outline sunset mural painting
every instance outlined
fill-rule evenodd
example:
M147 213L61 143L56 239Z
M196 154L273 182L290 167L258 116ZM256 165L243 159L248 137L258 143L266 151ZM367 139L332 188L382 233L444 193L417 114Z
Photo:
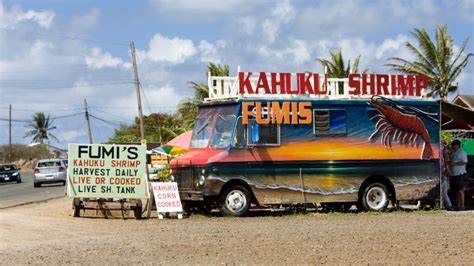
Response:
M231 83L220 82L219 77L210 77L210 98L200 105L188 153L171 161L171 178L178 182L181 198L188 205L204 205L208 208L219 207L226 214L237 216L245 215L252 204L261 206L302 204L315 206L327 203L354 203L360 208L372 211L383 211L390 201L432 199L437 196L437 187L439 183L439 106L436 101L422 97L429 81L424 76L378 75L360 75L354 74L347 79L332 79L312 73L285 74L260 72L256 75L240 72ZM341 82L345 84L343 88L337 88Z

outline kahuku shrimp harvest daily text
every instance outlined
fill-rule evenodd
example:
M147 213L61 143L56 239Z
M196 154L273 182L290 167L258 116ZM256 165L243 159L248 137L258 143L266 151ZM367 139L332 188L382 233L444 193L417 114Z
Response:
M272 95L327 95L327 75L325 75L321 82L318 73L296 73L296 77L290 73L273 73L259 72L256 86L252 82L252 78L255 78L252 72L238 72L240 94L257 95L265 94ZM349 94L354 96L361 95L407 96L422 96L422 90L427 88L429 84L428 77L421 75L399 75L377 74L350 74L348 78ZM242 104L242 124L248 124L249 118L255 118L256 123L261 124L268 124L272 123L283 124L312 124L311 102L271 101L264 102L258 101L248 101Z

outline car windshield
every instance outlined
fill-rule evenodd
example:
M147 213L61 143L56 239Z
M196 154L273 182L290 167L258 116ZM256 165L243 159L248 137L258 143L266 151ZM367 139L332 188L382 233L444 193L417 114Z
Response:
M17 167L14 165L3 165L1 166L0 167L0 171L8 171L17 170Z
M48 167L61 166L61 162L59 161L46 161L44 162L39 162L37 167Z
M206 148L209 144L214 148L221 148L226 147L230 144L230 140L232 131L232 127L235 120L236 105L225 105L223 106L208 106L200 107L197 116L190 145L191 148Z

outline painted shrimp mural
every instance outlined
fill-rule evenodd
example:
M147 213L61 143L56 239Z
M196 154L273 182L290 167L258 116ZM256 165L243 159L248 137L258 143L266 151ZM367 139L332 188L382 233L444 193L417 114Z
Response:
M392 147L392 142L397 141L402 145L416 147L423 143L420 158L426 160L433 158L433 150L431 146L429 133L423 121L417 116L424 115L434 121L438 122L438 119L432 118L438 114L427 113L412 107L399 104L380 96L374 96L368 104L376 109L379 113L370 119L377 119L375 126L375 131L370 135L369 140L374 143L379 135L381 143L386 147Z

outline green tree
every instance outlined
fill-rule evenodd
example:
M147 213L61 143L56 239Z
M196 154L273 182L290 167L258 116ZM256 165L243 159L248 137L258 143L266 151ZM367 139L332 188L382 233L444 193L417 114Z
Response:
M446 100L449 93L455 92L458 88L454 83L455 80L466 66L472 53L464 54L469 38L465 38L459 50L455 55L453 49L453 38L448 34L446 25L437 27L435 36L436 44L432 40L425 29L414 29L411 33L416 39L418 43L418 48L410 42L406 42L406 46L416 58L413 62L399 57L394 57L387 59L392 62L386 65L394 70L402 73L424 75L429 78L430 91L428 96L437 96Z
M341 48L336 52L330 52L331 60L323 59L316 59L324 66L322 67L327 67L328 75L329 78L346 78L352 73L358 73L358 70L360 62L360 55L355 59L354 63L351 69L351 63L349 59L346 65L343 57ZM362 71L367 73L367 70Z
M177 113L183 123L183 129L188 130L194 128L194 122L197 112L198 108L198 104L208 97L209 93L209 89L207 84L194 82L195 81L189 81L188 83L194 90L194 97L183 100L178 107ZM215 64L211 62L207 65L206 78L209 71L212 76L229 76L229 66L225 65Z
M154 113L144 117L144 121L145 137L148 142L156 142L165 143L177 136L185 131L182 127L182 121L175 115L160 113ZM114 136L109 139L107 143L139 142L140 142L140 128L138 116L132 125L128 125L122 124L119 129L115 129Z
M42 112L38 112L33 115L33 120L26 126L31 129L31 130L26 133L24 137L25 138L29 137L33 137L31 142L38 142L42 144L44 143L44 140L50 140L51 138L59 142L58 138L49 131L56 129L56 126L53 126L53 121L48 114L48 117Z

